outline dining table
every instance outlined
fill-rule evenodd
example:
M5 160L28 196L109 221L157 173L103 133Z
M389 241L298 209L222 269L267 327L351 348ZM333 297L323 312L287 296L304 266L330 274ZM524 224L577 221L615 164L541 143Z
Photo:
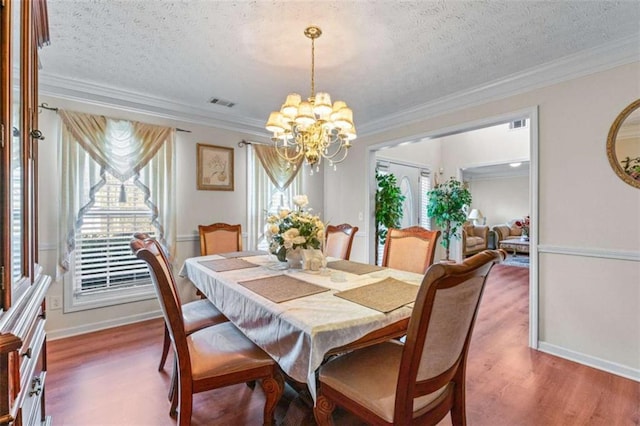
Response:
M314 402L316 397L316 372L327 357L392 338L399 337L405 334L412 309L423 275L369 264L328 258L326 266L317 271L301 269L284 269L274 256L252 251L186 258L178 274L188 279L244 334L273 358L288 377L306 386Z

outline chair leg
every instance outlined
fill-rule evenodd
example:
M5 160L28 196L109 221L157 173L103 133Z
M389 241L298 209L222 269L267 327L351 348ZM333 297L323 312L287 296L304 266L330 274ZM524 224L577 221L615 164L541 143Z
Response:
M158 371L162 371L164 368L168 354L170 346L170 337L166 324L165 322L164 328L164 332L163 349L160 362L158 369Z
M332 417L332 414L335 408L335 404L331 401L327 399L324 395L318 395L315 406L313 410L315 419L319 426L332 426L334 425Z
M274 373L273 377L269 377L261 381L261 386L265 394L266 399L264 408L263 421L263 426L270 426L274 424L274 413L276 406L280 399L284 391L284 379L281 373L278 371Z
M170 417L175 419L177 416L178 396L179 393L177 389L173 392L173 394L171 400L171 404L170 411L169 413Z
M453 403L451 409L451 418L453 426L466 426L467 423L466 418L466 400L465 396L466 392L465 387L465 370L466 365L462 365L458 370L454 378ZM466 360L462 360L463 364Z
M178 395L179 405L179 409L177 423L178 426L190 426L191 422L193 398L193 388L191 384L186 384L181 381L180 386L177 393Z
M168 401L172 401L176 392L177 386L177 361L174 357L174 363L171 378L169 390L168 395Z

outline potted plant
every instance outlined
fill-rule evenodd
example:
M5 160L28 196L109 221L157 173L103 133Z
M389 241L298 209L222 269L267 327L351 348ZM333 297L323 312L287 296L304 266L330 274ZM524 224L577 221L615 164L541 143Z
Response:
M402 206L405 196L401 194L395 175L391 174L383 174L376 172L377 187L375 203L376 236L375 234L376 248L384 244L386 240L387 229L392 228L398 228L403 215ZM376 250L376 265L378 262L378 250Z
M445 260L449 262L451 238L459 238L458 232L461 225L465 222L467 218L463 208L471 204L472 198L468 189L459 181L453 177L443 183L437 185L427 193L428 199L427 214L434 219L436 224L442 231L442 238L441 243L446 251Z

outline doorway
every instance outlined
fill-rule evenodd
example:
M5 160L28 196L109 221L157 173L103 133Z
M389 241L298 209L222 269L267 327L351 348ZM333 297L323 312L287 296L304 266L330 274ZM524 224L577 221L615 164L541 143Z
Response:
M538 159L537 108L527 109L470 123L463 123L447 129L433 131L400 140L389 141L368 147L369 155L369 200L375 200L375 168L379 157L391 157L395 159L409 158L426 165L433 175L435 181L443 181L452 176L463 181L465 169L471 171L476 168L520 162L528 166L528 176L527 190L528 207L521 208L524 214L529 214L531 218L529 285L529 347L537 348L538 333L537 250L537 214L538 200L537 189L538 185L537 164ZM515 147L504 141L491 143L490 138L476 139L476 144L471 140L483 132L490 132L498 128L511 127L517 122L518 127L509 129L514 137L516 133L526 141L526 146ZM452 250L458 261L462 260L462 252L459 242L455 239L452 243ZM375 248L371 241L368 245L370 249L369 258L373 259ZM372 220L369 225L369 229L375 229L375 224ZM493 219L487 218L487 224L492 225ZM499 220L500 214L496 214L494 220ZM369 212L375 207L370 205ZM527 125L521 126L524 121Z

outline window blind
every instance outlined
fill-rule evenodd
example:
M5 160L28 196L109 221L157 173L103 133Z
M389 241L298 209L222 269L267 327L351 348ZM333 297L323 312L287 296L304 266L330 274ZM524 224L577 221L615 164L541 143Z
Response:
M83 217L83 223L76 233L75 278L75 290L77 294L151 284L150 277L145 263L135 258L130 247L130 241L134 232L145 232L154 236L155 230L151 220L151 210L145 205L145 193L133 183L133 178L122 183L106 172L106 183L95 193L95 201Z

